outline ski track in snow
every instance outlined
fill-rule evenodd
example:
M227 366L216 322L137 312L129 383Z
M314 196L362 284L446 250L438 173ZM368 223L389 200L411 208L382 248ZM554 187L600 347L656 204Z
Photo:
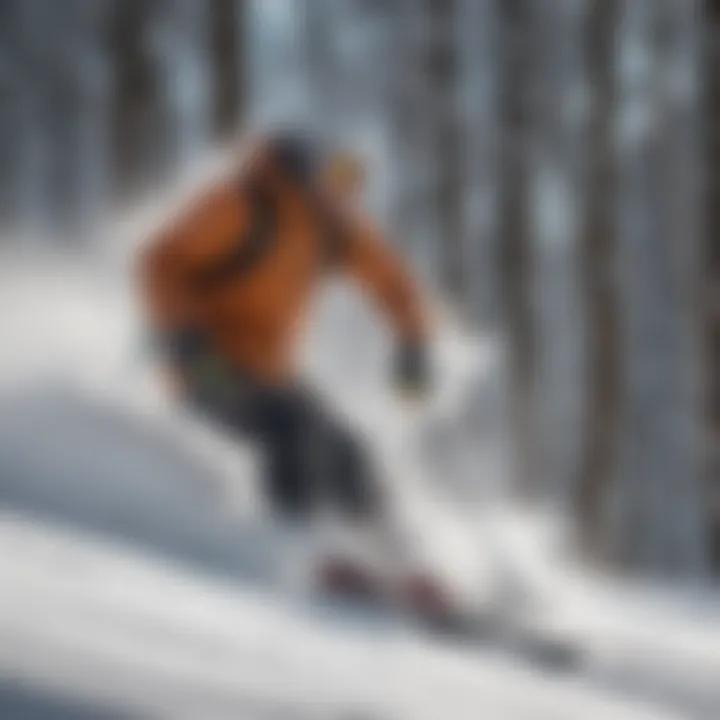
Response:
M489 489L485 504L455 507L431 479L425 459L411 452L426 427L451 427L473 380L498 385L501 362L494 340L471 340L445 322L437 362L444 369L437 399L423 417L390 399L383 384L389 343L368 312L351 297L332 288L324 306L328 320L312 326L306 356L307 373L366 433L404 513L399 519L413 537L423 561L457 579L493 585L500 571L549 608L542 621L572 630L587 654L587 667L575 676L554 677L490 647L473 648L427 638L405 623L345 608L321 608L270 590L281 532L257 518L251 457L226 439L174 412L161 398L138 346L132 307L124 280L127 256L52 258L47 257L3 258L0 297L6 310L0 322L3 350L0 368L0 673L0 707L20 708L26 717L65 717L346 718L561 718L720 718L720 613L715 592L706 598L639 587L618 587L573 573L548 559L552 527L509 510L491 495L504 468L503 450L483 444L483 465L471 468Z
M110 544L6 514L0 523L0 539L6 551L0 559L0 582L4 588L0 624L0 670L20 683L41 684L48 693L79 696L92 707L112 707L117 712L176 718L286 717L291 718L476 718L478 712L492 718L564 718L658 720L683 717L645 703L614 696L576 679L543 675L490 651L479 652L430 641L415 632L366 619L360 626L292 600L221 583L212 583L167 563L133 554Z

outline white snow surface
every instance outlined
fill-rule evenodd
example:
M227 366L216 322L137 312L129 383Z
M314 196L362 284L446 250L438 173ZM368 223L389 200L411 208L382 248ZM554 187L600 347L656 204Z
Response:
M580 679L542 675L500 654L450 646L378 621L322 614L277 596L267 595L231 584L210 582L162 562L127 552L93 538L48 528L7 514L0 519L2 608L0 615L0 673L18 682L39 685L61 696L69 694L97 707L111 707L132 717L207 718L465 718L552 719L653 720L685 717L643 701L617 696Z
M433 637L396 618L344 608L320 608L265 581L290 543L282 530L263 518L252 455L221 433L179 412L164 396L141 346L129 282L132 254L125 245L110 244L95 253L6 255L0 262L0 338L0 705L18 687L123 712L122 717L229 718L561 718L720 718L720 605L717 590L677 590L620 583L582 573L562 556L562 523L551 515L518 509L507 503L507 456L502 411L502 351L498 338L478 338L460 329L447 312L437 309L436 394L427 406L409 407L388 392L386 378L392 344L376 315L354 293L330 287L309 333L304 362L306 374L330 404L342 410L365 435L392 497L395 520L417 564L442 577L466 606L481 606L574 638L586 657L582 671L562 677L540 670L490 644L464 645ZM490 425L466 438L465 410L476 393L494 406ZM440 468L432 459L432 441L450 435L451 463Z

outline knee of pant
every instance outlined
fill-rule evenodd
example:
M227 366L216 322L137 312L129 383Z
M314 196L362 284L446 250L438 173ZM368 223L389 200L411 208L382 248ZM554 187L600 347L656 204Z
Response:
M378 499L376 480L367 453L359 441L349 434L343 434L338 440L335 450L333 468L335 491L338 500L343 510L351 515L358 515L374 512Z
M305 483L300 482L296 474L276 473L271 472L266 479L267 485L266 491L273 510L277 514L287 518L307 516L312 509L313 499L310 489Z
M359 441L347 431L338 431L336 440L335 457L335 462L337 469L344 473L355 475L366 475L368 464L366 454Z

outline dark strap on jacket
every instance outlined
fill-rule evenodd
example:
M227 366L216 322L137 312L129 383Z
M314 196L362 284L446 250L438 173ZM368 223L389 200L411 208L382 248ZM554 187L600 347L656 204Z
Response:
M246 276L260 264L271 252L277 241L278 212L277 199L271 189L265 184L257 180L252 180L242 187L247 197L250 210L250 220L249 225L239 238L234 248L230 252L199 272L196 276L194 282L196 289L200 291L209 291Z
M331 207L322 198L313 198L313 204L319 228L323 267L332 268L341 263L346 253L347 237L347 229L341 214Z
M231 251L197 273L193 281L196 290L203 292L210 291L247 276L271 253L278 241L278 199L270 188L259 180L252 180L243 186L250 209L250 224ZM340 214L319 199L313 199L312 203L318 220L323 266L332 268L342 261L347 243L347 232Z

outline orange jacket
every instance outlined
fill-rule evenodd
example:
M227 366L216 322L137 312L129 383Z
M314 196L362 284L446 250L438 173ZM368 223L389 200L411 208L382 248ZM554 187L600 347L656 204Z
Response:
M320 206L283 176L282 171L260 152L231 179L215 185L153 239L141 255L139 271L144 305L152 327L161 331L191 327L202 328L218 352L247 373L264 382L279 383L293 377L296 340L310 300L327 270L340 270L355 279L377 301L401 338L421 342L426 332L426 320L413 282L391 249L369 223L336 204Z

